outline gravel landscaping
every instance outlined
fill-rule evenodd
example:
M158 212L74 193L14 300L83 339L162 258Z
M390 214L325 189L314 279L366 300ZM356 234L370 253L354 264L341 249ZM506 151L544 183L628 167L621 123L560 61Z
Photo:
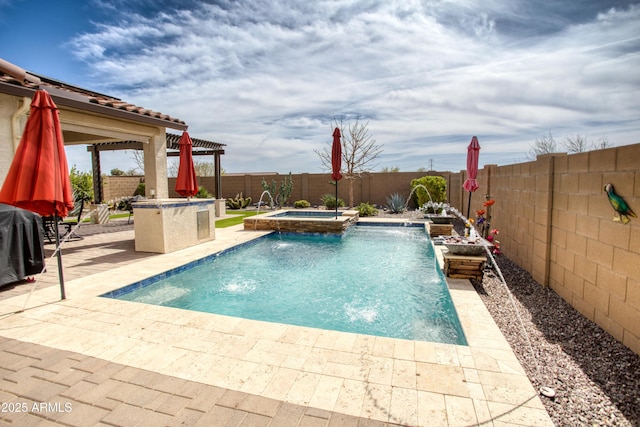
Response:
M618 341L593 322L584 317L552 290L539 284L526 272L502 254L495 259L508 286L507 290L495 270L485 272L483 281L471 281L526 371L535 388L550 387L557 395L553 398L540 397L555 424L559 426L640 426L640 357Z

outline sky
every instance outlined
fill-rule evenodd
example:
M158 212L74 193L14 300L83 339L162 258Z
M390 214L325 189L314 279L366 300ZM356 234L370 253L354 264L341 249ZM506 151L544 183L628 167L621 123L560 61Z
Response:
M330 146L335 119L364 123L383 153L368 167L375 172L383 169L457 171L466 169L466 148L474 134L481 144L479 165L527 162L534 142L550 133L561 148L565 138L580 135L593 144L604 138L612 146L640 143L640 2L617 0L440 0L206 0L0 0L0 57L31 72L100 92L186 121L191 137L227 144L221 165L227 173L258 172L326 173L315 151ZM102 170L134 168L135 164L131 152L103 154ZM90 171L90 157L83 146L67 149L69 164Z

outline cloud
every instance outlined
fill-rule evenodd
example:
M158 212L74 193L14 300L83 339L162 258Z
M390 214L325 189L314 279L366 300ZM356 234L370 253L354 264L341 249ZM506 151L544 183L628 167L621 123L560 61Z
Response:
M597 138L606 135L614 145L640 142L637 91L640 84L639 27L640 7L590 2L579 9L571 2L557 2L548 8L521 1L493 0L479 4L469 1L427 2L399 0L320 1L303 3L290 0L268 2L256 1L189 2L184 8L179 2L161 2L164 9L150 10L150 1L118 3L113 21L97 23L95 31L81 34L72 41L75 53L93 69L93 87L146 107L181 118L189 124L192 136L228 144L222 164L228 172L263 170L319 172L319 161L313 150L331 142L332 118L340 116L361 117L369 121L370 133L385 148L379 166L399 166L402 171L424 166L436 155L435 169L464 169L466 146L473 135L479 136L482 147L480 163L499 163L505 159L522 158L536 138L550 130L557 136L579 132Z

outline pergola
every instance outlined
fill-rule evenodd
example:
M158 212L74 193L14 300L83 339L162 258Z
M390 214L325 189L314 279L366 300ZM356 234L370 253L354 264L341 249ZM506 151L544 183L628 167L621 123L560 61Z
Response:
M94 196L96 203L103 202L103 194L101 182L101 175L100 152L104 151L127 150L143 150L143 143L136 141L117 141L104 143L87 145L87 151L91 152L92 160L94 190ZM220 198L222 192L221 187L221 161L220 156L224 154L224 150L225 144L205 140L192 137L193 155L196 156L214 155L215 181L214 195L216 199ZM179 145L180 135L167 133L166 138L167 157L179 156Z

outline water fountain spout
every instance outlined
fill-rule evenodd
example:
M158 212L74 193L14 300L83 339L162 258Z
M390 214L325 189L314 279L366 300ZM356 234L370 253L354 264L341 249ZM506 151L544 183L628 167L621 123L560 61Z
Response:
M430 201L431 201L432 204L433 202L431 195L429 191L425 186L421 184L418 184L412 188L405 204L405 209L406 209L411 199L411 197L415 191L419 188L421 188L425 190L426 191ZM420 208L420 206L417 207Z
M259 214L260 206L262 202L264 196L266 193L269 197L271 201L271 206L275 205L274 204L274 200L271 194L268 190L264 190L261 195L258 203L257 210L256 214Z

